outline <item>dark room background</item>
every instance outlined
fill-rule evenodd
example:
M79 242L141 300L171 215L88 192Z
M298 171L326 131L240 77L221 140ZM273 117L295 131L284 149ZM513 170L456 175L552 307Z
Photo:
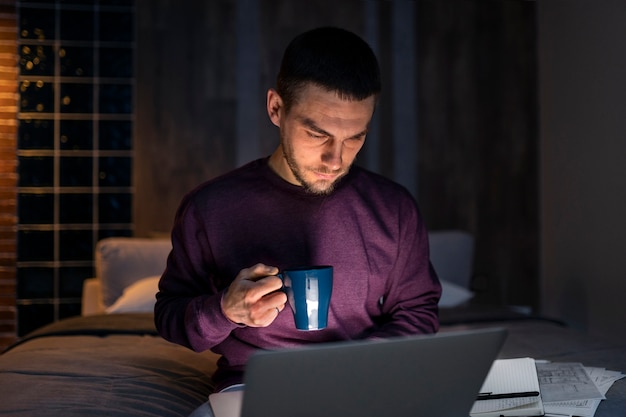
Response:
M406 185L417 198L430 229L463 229L476 237L475 285L480 297L489 302L537 307L538 298L537 101L536 78L535 3L524 1L362 1L358 0L297 2L285 0L221 1L186 3L137 2L137 98L135 126L135 195L134 216L135 232L140 235L168 233L179 198L197 184L249 160L269 154L277 144L277 133L265 114L265 92L272 87L284 46L297 33L319 25L338 25L355 31L371 43L380 59L385 86L373 131L358 162Z
M416 197L430 230L459 229L472 233L476 240L473 287L480 302L525 306L535 310L539 305L539 222L536 3L528 1L432 0L410 1L319 0L313 1L268 0L162 1L17 1L20 104L18 148L17 304L18 334L63 317L79 314L81 281L93 274L92 251L96 241L106 236L162 236L168 233L181 196L196 185L252 159L268 155L277 143L277 133L265 114L265 92L273 83L283 49L293 35L320 25L337 25L354 31L370 42L381 62L384 90L372 129L358 163L403 183ZM37 82L51 89L44 95ZM44 63L37 54L48 57Z

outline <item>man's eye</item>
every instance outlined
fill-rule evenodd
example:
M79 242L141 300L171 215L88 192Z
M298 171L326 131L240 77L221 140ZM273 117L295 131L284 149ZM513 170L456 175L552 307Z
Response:
M360 145L363 139L364 138L352 138L344 141L344 145L348 148L354 148Z
M311 132L307 132L309 137L317 139L321 139L325 137L326 136L315 133Z

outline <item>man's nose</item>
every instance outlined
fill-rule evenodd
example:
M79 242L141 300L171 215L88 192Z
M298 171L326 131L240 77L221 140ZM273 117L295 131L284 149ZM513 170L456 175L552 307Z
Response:
M341 169L342 165L342 142L335 140L329 140L324 150L322 157L322 160L332 171Z

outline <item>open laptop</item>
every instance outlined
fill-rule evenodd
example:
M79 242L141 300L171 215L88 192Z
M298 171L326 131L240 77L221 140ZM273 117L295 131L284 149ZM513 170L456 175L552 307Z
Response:
M442 333L372 341L355 341L331 343L287 350L261 351L251 357L246 368L244 391L211 394L210 402L216 417L352 417L467 417L488 372L506 337L506 329L490 329Z

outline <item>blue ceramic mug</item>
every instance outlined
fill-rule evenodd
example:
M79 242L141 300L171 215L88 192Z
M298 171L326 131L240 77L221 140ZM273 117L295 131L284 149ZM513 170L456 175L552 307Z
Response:
M311 266L286 269L278 274L283 282L283 289L287 295L289 303L293 312L296 328L300 330L318 330L323 329L327 326L329 305L331 297L333 281L333 266Z

